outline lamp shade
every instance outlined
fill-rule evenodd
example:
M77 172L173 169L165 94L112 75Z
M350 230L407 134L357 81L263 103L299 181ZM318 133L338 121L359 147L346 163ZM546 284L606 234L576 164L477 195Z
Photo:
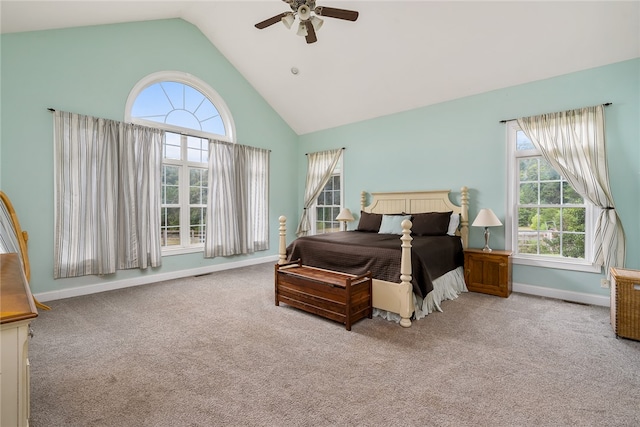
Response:
M480 211L471 226L489 227L494 226L498 226L503 225L498 218L491 209L485 208L480 210Z
M323 20L315 16L314 16L310 18L311 20L311 22L315 31L317 31L321 28L323 24Z
M293 24L295 20L295 18L292 12L290 12L286 14L281 20L285 26L289 29L290 29Z
M348 208L343 208L339 214L336 218L337 221L352 221L355 219L354 218L351 212Z
M305 37L309 34L308 33L305 23L304 25L304 22L300 22L298 28L297 35L300 36Z

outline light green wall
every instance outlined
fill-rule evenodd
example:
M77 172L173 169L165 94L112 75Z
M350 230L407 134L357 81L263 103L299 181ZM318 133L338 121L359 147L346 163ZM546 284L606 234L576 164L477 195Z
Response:
M480 208L490 207L504 220L506 205L506 130L500 120L563 110L609 102L614 104L606 108L606 135L612 192L626 232L627 244L627 268L640 268L640 139L640 58L607 66L482 94L306 135L300 137L301 150L297 157L302 171L307 166L303 153L344 146L345 194L346 206L355 212L359 211L360 191L393 191L435 189L452 189L454 198L459 203L459 188L464 185L470 188L470 219L474 218ZM609 290L600 288L601 275L515 265L513 279L517 283L606 296ZM505 228L492 228L492 247L505 248ZM481 247L483 243L482 230L471 227L470 247ZM298 195L302 198L304 181L299 179Z
M3 35L0 39L1 56L0 105L0 188L10 196L24 228L29 231L33 291L39 293L70 288L273 255L277 253L278 215L286 215L289 219L289 241L300 213L306 170L304 153L345 146L345 198L347 206L357 213L361 190L374 191L414 190L450 188L457 203L461 185L471 188L471 219L481 207L490 207L503 219L506 206L506 154L505 129L499 120L609 102L614 104L606 109L608 149L612 190L627 236L627 267L640 268L640 129L640 59L633 60L461 99L298 137L196 27L178 19ZM188 72L210 84L222 97L232 112L240 143L271 149L270 222L271 249L251 256L206 260L199 254L164 257L161 270L125 271L103 278L94 276L53 281L53 204L52 117L49 107L122 121L128 92L144 76L164 69ZM518 266L514 267L514 282L606 296L608 291L600 288L600 275ZM504 248L504 227L492 229L492 247ZM481 230L471 229L471 246L483 245Z
M32 291L39 293L181 270L277 254L278 216L282 214L294 217L298 210L292 195L297 189L294 178L298 174L294 149L298 137L196 27L180 19L2 35L1 40L1 155L0 188L9 195L18 213L23 228L29 232L29 250L32 269ZM52 134L53 118L47 107L123 121L125 104L130 91L139 80L152 73L164 70L175 70L189 73L205 81L221 95L233 115L239 143L271 149L270 235L271 249L250 256L204 259L202 253L165 257L161 269L141 272L137 270L123 271L108 277L92 276L74 279L53 280L53 149Z

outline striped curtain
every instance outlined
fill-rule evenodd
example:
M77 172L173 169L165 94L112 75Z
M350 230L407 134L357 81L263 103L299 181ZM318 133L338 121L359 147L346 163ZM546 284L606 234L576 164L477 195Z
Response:
M269 248L268 210L269 166L269 154L268 150L214 140L210 140L209 145L208 183L209 189L206 217L206 227L204 257L209 258L242 254L248 254Z
M54 115L54 185L55 213L54 278L64 278L95 274L102 275L115 273L117 269L159 266L161 262L158 232L160 228L159 208L160 204L160 188L161 154L164 131L72 113L56 111Z
M119 211L118 224L118 269L143 268L160 266L162 262L160 233L161 225L160 208L161 202L162 145L165 131L126 123L124 127L124 137L119 141L120 165L119 172L120 186L118 207Z
M604 267L606 276L610 275L610 267L623 267L625 259L625 237L622 225L615 209L609 183L608 169L606 157L604 107L600 105L592 107L517 119L518 123L527 136L541 152L543 156L571 185L575 191L600 209L595 230L594 253L594 261L596 265Z
M311 229L311 224L309 218L308 210L315 202L330 178L342 154L343 148L331 150L321 152L311 153L307 155L308 161L308 168L305 187L304 204L303 212L296 232L297 237L305 236Z

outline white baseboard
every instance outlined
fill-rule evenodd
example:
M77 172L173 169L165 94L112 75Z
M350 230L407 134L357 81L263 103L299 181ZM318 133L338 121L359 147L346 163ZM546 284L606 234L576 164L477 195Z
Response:
M585 304L610 307L610 296L604 296L557 289L517 283L513 283L512 288L513 292L517 292L527 294L546 297L563 300Z
M113 290L142 285L169 280L212 273L213 272L227 270L270 262L277 262L279 255L267 256L269 257L253 258L248 260L233 262L197 268L150 275L146 276L120 280L97 284L40 293L34 294L35 298L42 302L50 301L86 295Z
M51 301L119 289L193 276L265 263L278 261L278 255L271 256L241 261L190 269L157 274L146 276L72 288L34 294L37 299L42 302ZM595 295L517 283L513 283L513 291L533 295L587 304L603 306L610 306L610 298L606 296Z

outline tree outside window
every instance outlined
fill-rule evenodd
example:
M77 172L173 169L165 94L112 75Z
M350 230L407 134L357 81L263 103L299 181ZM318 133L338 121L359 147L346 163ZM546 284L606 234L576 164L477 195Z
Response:
M341 176L338 174L332 176L323 189L317 200L316 207L316 234L330 233L340 231L340 223L336 219L341 209Z
M510 191L509 198L512 209L512 226L510 230L514 258L556 261L568 263L589 264L591 260L591 245L593 229L591 222L591 207L543 157L514 121L508 125L508 136L511 170L509 181Z

